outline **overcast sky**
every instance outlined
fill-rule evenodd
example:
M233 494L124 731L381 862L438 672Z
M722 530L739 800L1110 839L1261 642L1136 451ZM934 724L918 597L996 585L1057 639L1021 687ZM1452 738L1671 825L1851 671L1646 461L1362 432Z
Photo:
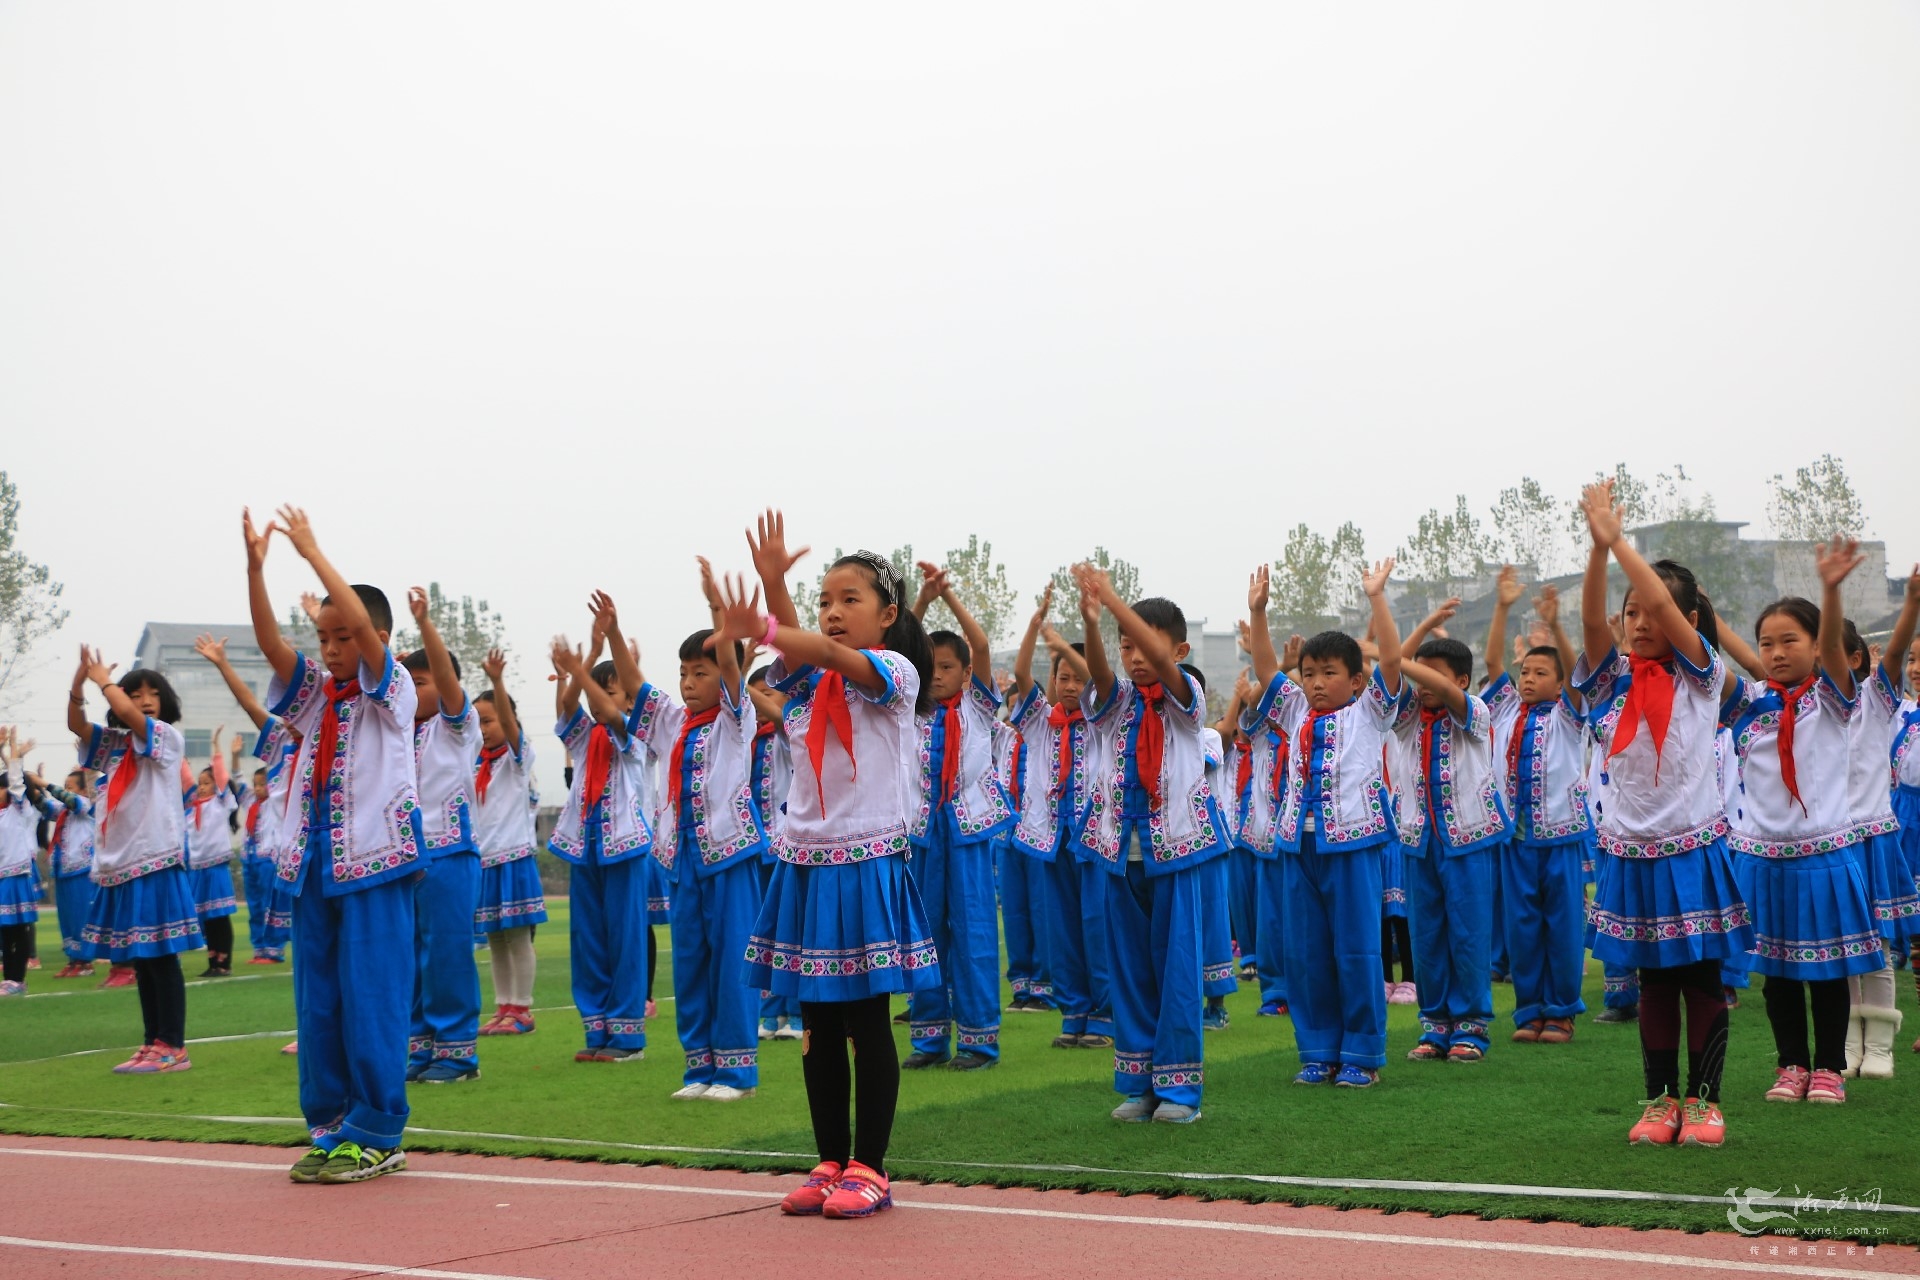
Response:
M1845 459L1896 565L1920 557L1920 354L1920 6L1910 3L987 5L41 3L0 4L0 464L21 486L24 546L65 581L72 619L35 678L28 732L57 739L72 644L88 639L125 664L144 620L245 621L239 507L302 502L342 571L400 593L430 579L492 601L530 662L555 630L584 634L589 588L610 589L662 678L680 636L704 622L691 555L746 569L742 529L757 507L783 504L797 541L935 550L989 536L1025 592L1097 543L1142 565L1144 586L1220 623L1241 609L1247 568L1278 553L1286 526L1358 520L1379 554L1460 491L1481 510L1523 473L1565 496L1600 466L1686 467L1730 517L1762 521L1766 478L1831 450ZM281 543L268 579L288 601L313 580Z

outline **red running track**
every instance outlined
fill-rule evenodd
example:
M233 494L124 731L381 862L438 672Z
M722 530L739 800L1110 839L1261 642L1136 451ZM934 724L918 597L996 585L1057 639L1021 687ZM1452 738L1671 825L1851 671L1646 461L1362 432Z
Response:
M1901 1247L1822 1246L1815 1257L1794 1241L1418 1215L896 1182L897 1209L862 1222L783 1218L775 1207L793 1176L425 1153L410 1154L410 1172L355 1186L293 1185L284 1172L298 1151L247 1146L0 1136L0 1277L232 1280L261 1275L326 1279L394 1274L441 1280L577 1280L660 1274L691 1278L894 1273L1061 1277L1101 1274L1196 1277L1313 1274L1317 1280L1450 1280L1578 1274L1582 1280L1643 1280L1646 1276L1777 1275L1853 1278L1920 1274L1920 1253Z

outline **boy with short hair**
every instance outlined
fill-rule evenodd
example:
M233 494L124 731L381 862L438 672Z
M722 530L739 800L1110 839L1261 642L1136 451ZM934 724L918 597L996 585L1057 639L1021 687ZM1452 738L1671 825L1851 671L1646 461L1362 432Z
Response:
M292 889L300 1099L314 1144L289 1172L294 1182L357 1182L405 1169L402 1135L409 1112L405 1090L405 1042L411 1002L412 878L420 869L422 839L412 742L416 695L387 647L393 618L385 595L372 586L350 585L321 552L306 512L288 505L261 532L243 515L251 611L258 646L273 668L270 710L303 736L278 859L278 874ZM314 570L327 594L318 614L319 662L299 653L283 638L262 569L273 533L282 533Z
M1131 606L1117 596L1106 573L1086 563L1075 565L1093 700L1084 704L1099 759L1080 839L1108 873L1105 893L1116 1029L1115 1090L1125 1099L1111 1116L1125 1122L1189 1123L1200 1119L1204 1088L1202 864L1227 854L1226 825L1208 786L1202 740L1206 705L1198 684L1179 666L1189 651L1184 613L1171 601L1154 597ZM1119 623L1122 676L1110 664L1098 625L1103 608Z
M35 775L28 775L28 781L42 786L41 815L54 823L48 836L49 869L53 877L56 916L68 964L54 976L59 979L93 976L94 966L80 937L92 891L90 874L93 862L95 824L92 782L86 769L77 767L67 775L64 787L43 783Z

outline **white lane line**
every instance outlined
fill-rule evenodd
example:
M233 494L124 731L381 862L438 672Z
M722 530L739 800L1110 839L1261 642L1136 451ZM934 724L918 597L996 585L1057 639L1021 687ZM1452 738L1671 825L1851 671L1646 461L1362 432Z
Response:
M898 1200L895 1205L903 1208L1086 1223L1102 1226L1123 1225L1151 1228L1209 1231L1379 1246L1456 1249L1477 1252L1719 1271L1758 1275L1818 1276L1832 1280L1860 1280L1887 1275L1885 1270L1786 1264L1624 1250L1396 1233L1331 1230L1211 1219L1130 1215ZM523 1186L611 1189L774 1201L776 1193L619 1180L552 1178L421 1170L408 1172L405 1177ZM34 1155L260 1172L283 1173L283 1166L249 1162L0 1146L0 1154ZM1745 1237L1727 1236L1728 1244L1736 1248L1750 1243Z
M0 1061L0 1068L29 1066L80 1057L133 1052L139 1046L122 1046L120 1047L86 1049L27 1060ZM188 1038L187 1046L244 1041L258 1039L284 1039L293 1037L296 1033L292 1030L279 1030L206 1037Z
M0 1246L79 1253L123 1255L277 1267L332 1270L350 1273L424 1278L428 1280L534 1280L505 1274L408 1267L385 1263L339 1261L271 1255L232 1253L201 1250L108 1245L80 1242L48 1240L0 1235Z

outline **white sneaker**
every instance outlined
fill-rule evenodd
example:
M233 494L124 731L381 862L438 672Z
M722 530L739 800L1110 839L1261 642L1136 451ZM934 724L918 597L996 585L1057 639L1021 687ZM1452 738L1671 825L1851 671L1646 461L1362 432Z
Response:
M702 1083L695 1083L686 1085L669 1096L674 1099L684 1100L695 1099L708 1095L714 1086Z
M786 1019L781 1019L777 1028L773 1033L772 1038L776 1040L791 1041L803 1039L803 1028Z
M752 1096L756 1091L752 1089L740 1089L723 1085L713 1085L705 1088L701 1096L710 1101L731 1102Z
M776 1033L774 1029L763 1024L758 1027L757 1036L758 1040L763 1041L769 1041L773 1039Z
M1123 1122L1145 1122L1151 1120L1159 1102L1151 1093L1130 1096L1110 1113L1111 1118Z

